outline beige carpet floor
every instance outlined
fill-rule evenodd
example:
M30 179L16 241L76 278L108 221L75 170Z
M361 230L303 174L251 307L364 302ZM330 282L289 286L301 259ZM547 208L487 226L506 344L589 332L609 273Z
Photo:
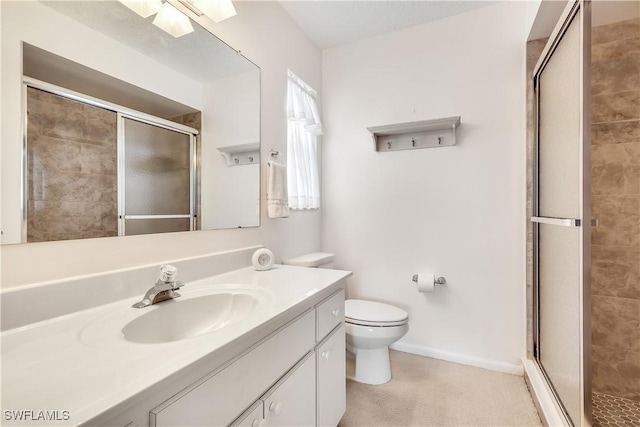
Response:
M346 413L339 425L340 427L363 426L541 426L541 422L524 381L521 377L395 351L391 351L392 379L388 384L375 386L365 385L351 380L347 380L347 406ZM347 363L347 377L353 376L355 371L354 357L348 352Z

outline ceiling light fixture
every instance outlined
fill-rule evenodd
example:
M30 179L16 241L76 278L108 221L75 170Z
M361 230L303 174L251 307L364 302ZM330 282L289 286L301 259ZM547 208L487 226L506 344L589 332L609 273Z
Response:
M177 38L195 31L188 17L173 6L167 2L165 2L153 21L153 24L175 37Z
M124 5L142 17L147 18L156 13L158 14L153 21L153 24L177 38L195 31L188 17L166 0L132 0L118 0ZM198 16L205 15L216 23L236 15L237 13L231 0L177 0L183 5Z
M162 0L119 0L121 3L139 15L143 18L146 18L158 12L162 7Z
M231 0L193 0L193 5L214 21L216 23L236 15L237 13L233 5Z

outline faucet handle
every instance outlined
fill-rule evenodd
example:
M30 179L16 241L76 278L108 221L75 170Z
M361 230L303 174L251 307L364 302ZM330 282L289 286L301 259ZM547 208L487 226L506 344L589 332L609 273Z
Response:
M173 282L175 277L176 276L178 271L177 268L171 265L162 265L160 268L160 272L159 281L166 282L164 283Z

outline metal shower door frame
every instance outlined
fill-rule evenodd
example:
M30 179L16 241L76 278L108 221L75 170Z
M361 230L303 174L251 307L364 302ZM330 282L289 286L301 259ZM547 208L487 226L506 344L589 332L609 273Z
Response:
M534 98L533 212L533 277L534 291L533 352L534 360L543 374L568 424L572 425L571 420L540 360L540 352L539 247L539 224L580 228L579 258L580 262L580 303L580 373L581 419L573 421L583 426L591 426L591 312L590 272L591 268L591 125L591 54L591 0L572 0L566 7L548 41L533 72ZM580 100L581 106L580 125L579 173L581 178L578 190L579 194L580 218L552 218L539 216L539 112L540 106L539 77L573 20L581 11L580 32Z

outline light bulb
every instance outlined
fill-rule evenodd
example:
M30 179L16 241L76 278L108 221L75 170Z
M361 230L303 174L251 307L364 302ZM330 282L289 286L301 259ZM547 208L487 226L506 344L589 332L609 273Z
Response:
M142 17L146 18L158 12L162 7L162 0L119 0L121 3Z
M216 23L236 15L237 14L231 0L194 0L193 5L210 18Z
M153 24L175 37L177 38L192 32L195 31L188 17L173 6L167 2L165 2L155 18Z

